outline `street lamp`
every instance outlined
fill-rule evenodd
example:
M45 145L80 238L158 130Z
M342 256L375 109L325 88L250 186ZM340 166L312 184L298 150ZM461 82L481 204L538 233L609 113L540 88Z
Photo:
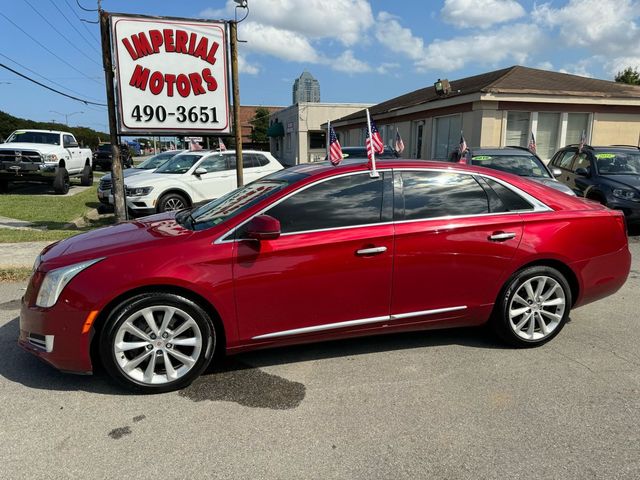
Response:
M68 118L76 114L82 114L85 112L81 111L74 112L68 113L63 113L55 111L50 110L50 113L54 113L65 117L65 125L69 126Z

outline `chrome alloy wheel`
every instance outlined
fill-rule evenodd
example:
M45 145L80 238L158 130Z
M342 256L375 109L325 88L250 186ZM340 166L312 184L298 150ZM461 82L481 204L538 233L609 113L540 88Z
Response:
M510 327L517 336L527 341L539 341L550 335L561 323L566 307L566 299L564 291L560 283L550 276L535 276L524 282L518 289L511 300L508 310Z
M130 315L119 327L113 343L113 352L117 363L124 374L134 380L144 384L164 384L175 381L189 372L198 360L203 345L202 334L196 321L185 311L172 306L152 306L137 311Z
M164 211L175 211L184 209L186 207L184 203L181 199L174 197L172 197L166 200L164 207Z

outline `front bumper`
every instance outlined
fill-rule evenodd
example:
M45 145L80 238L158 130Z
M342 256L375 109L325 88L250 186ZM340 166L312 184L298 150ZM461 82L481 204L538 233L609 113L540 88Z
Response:
M619 210L623 212L626 220L629 224L634 223L632 224L640 223L640 202L636 202L628 200L624 200L611 195L607 197L607 206L611 209Z
M20 330L18 342L19 346L28 352L36 356L59 370L83 374L92 374L92 364L90 354L91 330L86 333L82 333L83 326L89 313L71 308L63 302L47 309L27 305L23 298L20 316Z
M50 181L54 179L56 172L57 164L53 164L29 162L16 162L0 161L0 180L15 181Z

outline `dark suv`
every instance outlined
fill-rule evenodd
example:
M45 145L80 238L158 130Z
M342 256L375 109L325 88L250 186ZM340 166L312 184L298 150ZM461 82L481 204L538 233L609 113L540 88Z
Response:
M599 202L611 208L623 211L628 223L640 223L640 148L631 146L591 146L585 145L579 154L577 145L570 145L558 151L551 160L550 165L555 169L560 169L560 174L555 177L575 191L576 194Z
M110 143L101 143L93 154L93 168L99 167L103 170L106 171L111 169L112 159L112 151ZM128 168L132 167L133 163L130 150L127 144L122 144L120 148L121 159L123 168Z

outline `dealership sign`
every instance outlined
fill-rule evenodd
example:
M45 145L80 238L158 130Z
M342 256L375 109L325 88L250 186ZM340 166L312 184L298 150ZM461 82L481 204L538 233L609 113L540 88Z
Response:
M228 84L227 77L227 49L225 24L220 22L139 17L135 16L112 15L111 20L116 72L119 129L121 133L230 133Z

